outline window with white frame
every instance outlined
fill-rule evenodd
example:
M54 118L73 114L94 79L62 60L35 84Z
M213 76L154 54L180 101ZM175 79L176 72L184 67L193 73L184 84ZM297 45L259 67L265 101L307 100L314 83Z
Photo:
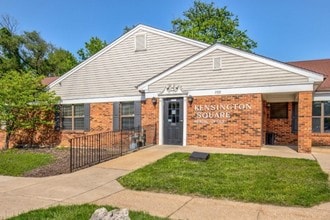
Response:
M315 133L330 133L330 102L326 102L317 101L313 102L312 119L312 131Z
M68 105L62 105L62 129L65 130L84 130L84 104L72 104Z
M120 128L123 130L129 130L134 128L134 102L122 102L120 106Z
M125 130L131 130L135 128L137 128L141 126L141 101L133 101L131 102L114 102L113 105L113 129L114 131Z

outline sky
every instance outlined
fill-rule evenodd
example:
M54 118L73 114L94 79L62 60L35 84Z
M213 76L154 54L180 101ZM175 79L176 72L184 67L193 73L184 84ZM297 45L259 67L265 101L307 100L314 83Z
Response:
M15 18L18 22L18 33L25 31L36 31L40 33L42 38L58 47L68 50L76 56L79 49L84 47L84 43L94 36L111 43L122 35L124 27L139 24L143 24L166 31L172 30L171 20L183 17L183 12L193 6L193 0L27 0L0 0L0 15L8 15ZM202 0L207 3L214 2L216 7L224 7L238 17L240 25L239 30L246 30L249 37L259 44L253 51L257 54L284 62L330 58L330 0L215 0L211 1Z

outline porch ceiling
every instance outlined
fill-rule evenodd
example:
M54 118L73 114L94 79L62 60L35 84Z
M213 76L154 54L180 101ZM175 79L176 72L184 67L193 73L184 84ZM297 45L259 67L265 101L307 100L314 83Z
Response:
M264 100L270 103L283 102L293 102L297 101L297 97L298 93L277 93L275 94L264 94L262 95L263 99Z

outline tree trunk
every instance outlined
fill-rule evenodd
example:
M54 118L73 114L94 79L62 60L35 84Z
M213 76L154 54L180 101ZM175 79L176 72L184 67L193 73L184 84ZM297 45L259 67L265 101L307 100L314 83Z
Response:
M11 135L12 134L7 132L6 134L5 143L4 150L5 148L5 150L9 148L10 139Z

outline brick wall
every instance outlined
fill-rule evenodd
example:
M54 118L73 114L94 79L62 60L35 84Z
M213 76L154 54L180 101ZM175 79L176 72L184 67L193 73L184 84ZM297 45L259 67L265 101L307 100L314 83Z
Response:
M146 99L145 102L142 102L141 107L141 125L146 128L146 135L147 139L146 142L149 143L153 143L158 144L158 130L159 110L159 100L157 100L157 104L155 105L154 106L151 99Z
M261 94L248 94L250 95L213 96L195 97L192 106L188 105L187 142L188 145L206 146L213 147L244 148L260 148L262 144L262 99ZM239 109L207 111L196 111L200 106L211 105L218 105L231 106L236 104L249 104L252 109ZM219 115L224 117L214 119L208 118L199 118L197 112L204 112L213 113L220 112ZM227 112L230 116L229 118Z
M312 145L315 146L330 146L330 134L328 133L313 133L312 136Z
M265 130L264 131L264 142L266 145L266 133L274 133L275 135L275 145L297 145L297 133L292 133L292 102L288 103L288 118L284 119L274 119L270 118L270 108L268 107L266 102L265 101L263 105L264 107L264 122L263 120Z
M89 132L79 131L62 131L61 134L61 141L58 145L65 146L70 146L69 139L76 137L83 136L88 134L92 134L104 132L112 130L113 110L113 104L111 103L93 103L91 104L90 105L90 130Z
M298 96L298 148L298 152L307 152L307 153L311 152L312 136L312 100L313 102L312 92L300 92Z
M2 149L5 144L5 139L6 133L4 131L0 130L0 149Z

